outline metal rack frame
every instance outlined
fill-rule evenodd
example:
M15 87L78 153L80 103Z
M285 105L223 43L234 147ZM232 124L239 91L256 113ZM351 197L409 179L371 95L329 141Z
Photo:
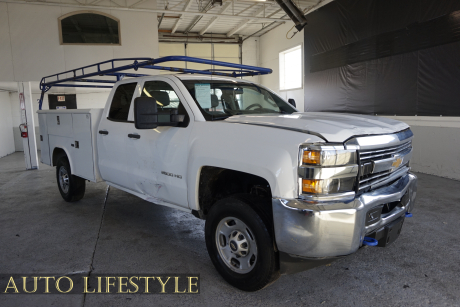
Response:
M41 79L40 84L41 96L39 102L39 108L41 111L44 94L54 86L63 87L104 88L112 88L114 83L121 80L125 77L137 77L150 76L146 74L131 73L125 71L132 70L136 71L140 68L145 69L163 70L175 72L197 74L214 75L232 77L242 77L268 74L272 73L272 69L253 66L204 59L185 56L168 56L155 59L153 58L121 58L109 60L47 76ZM234 69L224 69L214 68L202 70L162 66L155 65L157 64L172 61L177 62L190 62L232 68ZM117 80L103 79L90 79L102 76L115 77ZM133 61L133 64L122 65L118 67L114 64L127 61ZM73 82L84 83L90 84L76 84ZM100 85L96 83L101 83L107 85Z

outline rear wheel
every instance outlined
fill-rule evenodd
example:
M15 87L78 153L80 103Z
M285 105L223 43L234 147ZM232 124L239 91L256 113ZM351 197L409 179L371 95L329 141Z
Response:
M70 165L68 160L66 156L61 156L58 160L56 166L56 173L57 183L60 193L64 200L68 202L72 202L77 201L83 198L85 193L85 185L86 183L84 179L76 176L72 175Z
M215 267L225 280L235 287L245 291L257 291L273 283L280 275L277 265L273 241L269 230L270 228L249 204L248 199L231 197L219 201L212 207L206 220L205 235L208 253Z

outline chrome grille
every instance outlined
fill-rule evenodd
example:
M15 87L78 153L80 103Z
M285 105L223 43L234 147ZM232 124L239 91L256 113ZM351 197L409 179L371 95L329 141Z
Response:
M359 151L360 159L361 164L372 161L384 159L393 157L391 156L393 155L402 152L408 149L412 148L412 142L410 141L403 144L396 146L375 150Z
M399 178L409 171L408 162L406 161L395 169L391 168L375 172L374 171L376 162L377 163L390 160L390 164L394 156L405 155L411 152L412 148L412 142L409 141L399 145L371 150L359 150L359 156L361 169L358 186L358 190L361 191L369 190L381 185ZM367 174L364 170L368 169L372 169Z

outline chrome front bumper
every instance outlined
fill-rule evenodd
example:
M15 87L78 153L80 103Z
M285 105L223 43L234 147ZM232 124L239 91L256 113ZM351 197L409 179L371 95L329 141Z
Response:
M378 229L402 216L413 209L416 195L416 188L417 178L414 174L408 173L392 184L361 195L353 200L345 202L334 201L325 203L313 202L306 202L299 200L288 200L277 198L272 199L275 236L278 250L289 257L308 259L328 258L347 255L356 252L362 245L364 236ZM366 227L366 216L369 211L380 205L400 201L400 205Z

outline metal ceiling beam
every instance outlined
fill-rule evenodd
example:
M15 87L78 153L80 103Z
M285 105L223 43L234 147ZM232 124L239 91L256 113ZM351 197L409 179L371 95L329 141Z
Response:
M283 11L284 10L281 9L277 10L269 15L265 17L270 18L272 16L277 14Z
M113 0L110 0L110 2L115 4L116 5L120 7L124 7Z
M0 2L6 3L25 4L33 5L54 6L65 7L80 8L106 9L124 11L143 12L160 13L175 14L196 16L223 17L231 19L236 19L241 20L241 16L234 15L230 15L213 13L193 12L189 11L182 11L159 9L145 9L137 8L115 7L106 6L88 5L69 4L56 2L40 2L36 0L21 1L13 0L0 0ZM290 19L273 18L259 17L251 17L251 19L256 20L268 22L278 21L283 22Z
M254 17L255 17L261 13L264 12L267 7L265 7L264 5L258 9L258 10L251 15Z
M201 36L197 33L183 34L177 32L173 34L169 33L159 33L159 42L178 42L182 43L186 42L201 43L227 43L238 44L240 41L239 37L236 36L228 37L224 34L205 34Z
M215 16L216 17L212 17L211 19L206 25L199 33L200 36L204 35L213 24L217 21L219 17ZM222 7L220 11L217 13L220 15L224 13L230 6L232 3L232 1L227 1Z
M203 17L204 16L196 16L194 21L190 24L184 32L184 34L186 34L190 32ZM213 8L214 7L213 2L213 0L209 0L209 1L204 8L201 9L200 12L206 12Z
M146 1L147 0L140 0L138 1L133 4L128 7L130 8L135 7L137 5L142 3Z
M228 38L234 34L244 27L249 23L251 19L245 19L236 26L226 34Z
M244 20L235 27L230 31L227 33L227 37L229 37L236 33L243 28L250 22L254 19L252 18L255 17L261 13L265 11L265 6L261 6L257 11L252 14L252 17Z
M177 20L171 31L171 33L175 33L177 29L182 21L183 17L183 15L182 14L178 20L177 18ZM190 7L192 3L192 0L188 0L186 3L185 8L184 6L184 11L187 11Z
M259 35L259 37L260 37L266 34L285 23L285 22L280 23L278 22L274 23L273 23L268 26L270 26L274 24L275 24L274 26L264 32Z
M233 15L240 15L246 11L254 7L255 6L256 6L260 3L255 2L257 3L254 3L243 9L239 12Z
M168 6L169 9L173 9L178 6L183 4L183 2L184 4L186 0L182 0L182 1L176 4L171 7Z
M284 23L285 22L273 22L252 34L244 38L243 41L251 37L260 33L259 37L264 35L269 32L273 30ZM319 2L315 1L309 1L314 3L308 8L304 9L304 15L307 15L318 9L323 6L335 0L320 0ZM277 14L282 11L284 10L280 9L267 16L268 17L270 17ZM280 18L283 18L287 15L284 15ZM276 25L272 27L275 23Z
M314 5L309 9L307 11L305 14L305 15L309 14L318 9L330 3L331 2L335 1L333 0L324 0L319 2L315 5Z

